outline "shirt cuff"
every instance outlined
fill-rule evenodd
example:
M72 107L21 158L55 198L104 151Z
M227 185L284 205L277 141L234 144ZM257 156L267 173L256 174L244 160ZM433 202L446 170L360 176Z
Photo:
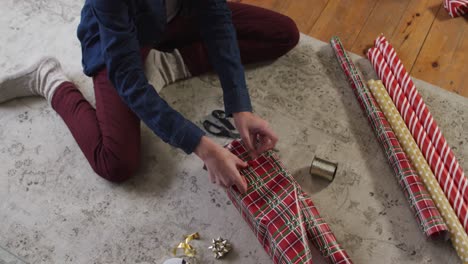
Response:
M178 134L177 132L175 139L174 139L177 144L174 144L180 147L186 154L191 154L196 148L200 142L203 135L204 136L205 134L206 133L197 126L191 122L187 120L186 120L184 125L182 129Z
M239 94L236 96L225 96L224 100L225 104L225 112L227 117L232 117L233 114L239 112L252 112L252 107L250 97L248 93L244 94Z

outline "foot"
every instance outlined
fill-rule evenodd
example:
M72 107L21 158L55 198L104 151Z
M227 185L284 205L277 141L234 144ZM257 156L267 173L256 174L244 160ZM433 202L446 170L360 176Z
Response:
M30 67L14 74L5 77L0 79L0 103L8 101L17 98L29 96L41 96L47 99L50 103L53 95L60 84L68 80L64 73L58 60L51 57L45 57Z
M173 52L163 52L153 49L149 53L146 59L145 64L145 74L148 80L153 86L158 93L164 87L179 80L185 79L191 77L191 75L187 67L184 62L182 57L178 50L174 50Z

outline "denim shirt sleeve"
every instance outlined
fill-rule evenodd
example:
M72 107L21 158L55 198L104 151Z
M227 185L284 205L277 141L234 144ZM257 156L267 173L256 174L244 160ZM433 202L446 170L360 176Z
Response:
M247 111L251 112L252 108L245 78L243 65L241 63L240 54L235 29L232 22L232 14L225 0L197 0L200 29L201 34L207 48L209 59L219 77L223 91L223 95L226 113L230 117L233 113Z
M157 135L164 141L175 147L180 148L188 154L192 153L195 149L204 133L203 131L172 108L163 100L149 83L144 73L143 66L139 51L136 28L129 15L127 4L122 0L93 0L92 3L92 10L98 21L100 39L103 52L110 79L122 99L139 118Z

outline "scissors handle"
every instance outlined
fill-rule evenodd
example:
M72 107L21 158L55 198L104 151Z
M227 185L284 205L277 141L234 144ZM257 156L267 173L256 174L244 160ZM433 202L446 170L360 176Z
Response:
M203 121L203 125L206 131L213 135L218 136L230 137L230 135L229 131L225 128L221 126L219 126L212 122L208 120Z
M206 131L212 135L226 137L234 139L240 138L240 135L236 133L234 133L222 126L220 126L208 120L203 121L203 125Z
M224 126L230 130L235 130L235 128L232 124L226 117L226 115L224 111L220 110L214 110L211 115L221 122Z

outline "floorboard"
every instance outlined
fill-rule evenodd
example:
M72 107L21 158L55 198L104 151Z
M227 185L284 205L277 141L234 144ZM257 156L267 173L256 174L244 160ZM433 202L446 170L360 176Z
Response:
M240 0L240 2L260 6L290 16L297 24L301 32L318 39L328 42L331 36L336 35L340 37L346 48L358 54L365 55L365 50L371 46L376 36L381 33L385 34L397 51L406 68L410 70L413 76L426 81L463 96L468 97L468 66L468 19L461 17L453 19L449 17L440 0L363 0L357 1L335 0Z

